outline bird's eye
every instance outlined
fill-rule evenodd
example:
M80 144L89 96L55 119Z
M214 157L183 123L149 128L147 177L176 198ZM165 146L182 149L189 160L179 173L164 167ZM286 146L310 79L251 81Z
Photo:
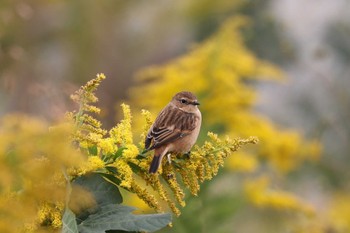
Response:
M187 103L186 99L181 99L181 103L186 104Z

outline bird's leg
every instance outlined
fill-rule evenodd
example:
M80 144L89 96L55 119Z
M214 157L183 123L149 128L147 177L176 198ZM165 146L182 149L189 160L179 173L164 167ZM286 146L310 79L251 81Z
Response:
M171 153L167 153L166 156L167 156L167 160L170 166L171 164ZM169 173L166 175L168 180L171 179L175 178L174 177L174 174L173 173Z
M168 163L171 164L171 153L168 153L167 156Z
M169 180L174 178L174 174L172 173L170 173L166 175L168 180Z

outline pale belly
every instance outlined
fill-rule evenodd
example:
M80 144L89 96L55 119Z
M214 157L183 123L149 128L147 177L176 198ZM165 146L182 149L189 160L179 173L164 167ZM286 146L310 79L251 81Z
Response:
M186 153L190 151L193 146L196 142L200 131L201 125L201 116L198 122L198 126L190 133L192 134L187 135L182 138L181 138L169 145L169 152L182 153Z

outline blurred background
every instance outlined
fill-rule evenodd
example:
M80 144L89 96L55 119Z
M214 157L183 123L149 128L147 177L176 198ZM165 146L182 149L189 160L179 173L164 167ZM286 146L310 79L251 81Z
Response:
M260 208L246 202L241 191L237 191L237 176L224 171L217 180L208 185L204 185L199 197L190 197L181 217L174 221L173 228L165 232L350 232L350 195L349 191L350 165L349 153L350 126L347 122L350 116L350 2L345 0L226 0L208 1L180 0L176 1L158 0L151 1L119 0L94 1L90 0L65 1L19 0L1 0L0 5L0 115L16 112L22 112L53 121L61 119L66 111L75 107L68 96L98 73L103 72L108 77L98 90L99 104L102 109L101 118L106 128L113 126L118 118L119 103L133 98L128 90L136 85L135 74L147 66L164 64L185 53L191 48L211 37L230 16L245 15L251 23L240 30L246 48L252 52L256 58L275 64L284 72L287 80L283 82L260 82L254 85L258 97L253 110L263 115L279 127L294 129L306 138L319 141L323 148L319 161L302 163L298 169L279 176L280 182L291 192L300 195L316 209L316 217L302 218L288 211ZM217 191L224 186L225 195L219 195Z

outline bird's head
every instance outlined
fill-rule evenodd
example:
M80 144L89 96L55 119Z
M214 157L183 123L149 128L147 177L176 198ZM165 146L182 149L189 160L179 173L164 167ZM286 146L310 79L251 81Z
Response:
M183 111L193 113L197 111L198 111L198 107L199 103L196 96L192 93L187 91L183 91L178 93L173 97L172 102L174 105Z

